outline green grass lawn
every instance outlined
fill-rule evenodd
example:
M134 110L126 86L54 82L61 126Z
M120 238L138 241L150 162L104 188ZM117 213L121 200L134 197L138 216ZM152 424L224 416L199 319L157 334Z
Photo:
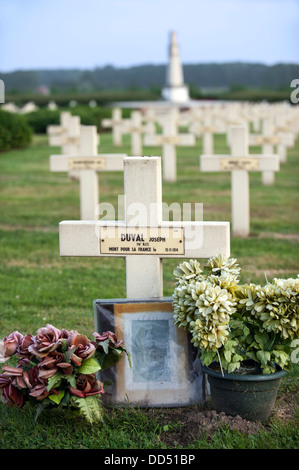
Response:
M92 304L95 298L125 298L125 260L116 258L59 258L58 224L61 220L79 220L79 183L62 173L49 173L49 155L60 153L60 149L47 147L47 136L35 136L29 149L0 154L0 297L1 303L0 338L15 330L25 333L35 333L38 328L49 322L58 328L75 329L90 336L94 330ZM248 239L231 238L231 256L237 258L242 268L241 282L265 282L265 278L298 276L299 270L299 142L297 138L296 146L288 151L287 162L282 164L273 186L267 187L262 185L260 173L250 173L250 195L251 233ZM8 409L0 405L0 448L161 448L180 444L164 444L165 426L157 416L141 410L125 409L107 411L107 424L92 430L84 423L65 422L56 417L53 422L46 418L34 427L31 409ZM200 173L199 168L199 157L202 151L201 141L197 141L196 147L177 148L177 183L163 183L163 201L167 203L203 203L203 218L207 221L231 221L230 206L230 173ZM282 447L292 448L298 444L293 421L284 424L272 424L267 432L254 437L242 436L228 430L211 441L204 437L194 443L190 437L191 448L226 447L236 448L240 446L253 448ZM117 205L117 196L123 193L123 175L120 171L99 174L100 201ZM171 295L174 287L173 270L180 260L163 260L164 295ZM102 134L99 149L101 153L125 152L130 156L130 141L127 135L121 148L113 147L110 134ZM215 153L227 153L228 149L223 134L215 137ZM289 391L289 385L298 376L295 372L293 379L287 379L284 394L293 396L295 390ZM160 148L144 148L144 154L161 155ZM167 422L168 435L179 424ZM260 152L260 148L251 147L251 153Z

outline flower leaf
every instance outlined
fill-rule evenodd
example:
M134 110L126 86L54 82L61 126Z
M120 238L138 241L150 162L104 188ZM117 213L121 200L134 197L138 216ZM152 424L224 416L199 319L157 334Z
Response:
M78 407L80 411L87 421L89 421L91 424L96 421L103 421L103 412L99 397L97 396L90 396L83 398L72 396L72 402Z
M75 375L64 375L64 379L69 383L71 387L76 388L76 379Z
M259 350L261 351L257 351L256 355L258 359L261 363L262 366L266 366L268 361L270 361L271 356L269 351L263 351Z
M100 371L101 367L97 360L96 360L92 357L91 357L82 362L81 366L79 367L78 372L82 374L91 374L96 373L99 369Z
M63 354L64 360L66 362L70 363L71 361L71 357L75 351L76 350L76 346L72 346L74 347L71 347L68 351Z
M58 394L53 394L48 396L49 399L53 402L59 405L60 402L64 396L65 392L65 390L60 390Z
M61 372L56 372L53 376L49 377L48 382L47 391L50 391L51 389L56 387L60 385L61 380L62 376Z

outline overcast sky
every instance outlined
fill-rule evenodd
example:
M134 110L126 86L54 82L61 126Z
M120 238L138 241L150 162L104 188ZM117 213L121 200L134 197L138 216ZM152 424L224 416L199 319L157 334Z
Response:
M282 62L299 64L299 0L0 0L0 71L4 72L23 69L50 68L84 68L91 69L109 64L119 67L144 64L166 64L169 34L173 30L177 32L182 64L192 63L242 61L272 64Z

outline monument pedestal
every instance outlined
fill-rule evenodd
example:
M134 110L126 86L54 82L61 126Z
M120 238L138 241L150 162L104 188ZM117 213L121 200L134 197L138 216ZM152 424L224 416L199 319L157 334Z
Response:
M162 89L162 97L167 101L169 101L175 103L185 103L189 101L189 94L188 87L186 86L175 86L177 87L171 86L173 87L166 87Z

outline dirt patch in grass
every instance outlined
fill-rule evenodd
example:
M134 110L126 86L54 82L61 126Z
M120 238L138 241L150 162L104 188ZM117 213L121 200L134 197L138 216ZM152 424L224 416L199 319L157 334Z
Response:
M213 409L210 401L204 405L177 408L161 409L151 409L147 412L155 418L162 428L162 432L159 439L168 446L181 446L185 447L196 441L203 439L212 439L215 432L224 428L232 431L236 431L244 435L254 435L261 431L267 431L270 421L277 420L284 424L290 421L296 421L296 394L292 394L288 393L287 400L284 395L278 400L269 420L267 423L254 422L246 420L238 416L230 416L222 412L218 413Z
M170 446L187 446L194 441L202 439L212 438L214 433L218 430L224 427L229 427L229 429L237 431L244 434L255 434L264 427L260 423L256 423L245 420L238 416L233 417L229 416L224 413L218 413L207 405L204 407L186 407L169 409L158 412L158 410L150 410L162 427L163 431L160 437L161 441Z

